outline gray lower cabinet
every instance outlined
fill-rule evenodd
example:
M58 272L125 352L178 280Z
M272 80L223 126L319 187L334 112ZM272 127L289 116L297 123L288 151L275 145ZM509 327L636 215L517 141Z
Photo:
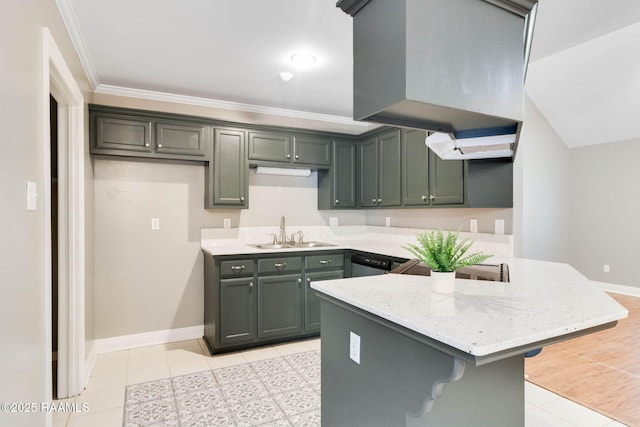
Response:
M389 207L401 205L401 136L399 128L369 138L357 145L357 157L358 207Z
M222 345L231 344L236 344L255 341L257 337L256 320L256 301L257 291L254 277L244 277L242 278L220 279L220 301L225 303L220 305L220 341Z
M207 207L214 208L220 207L227 208L231 207L248 208L248 185L245 149L246 145L244 130L216 128L214 132L213 166L208 166L206 172L212 176L207 181L207 201Z
M269 338L299 335L303 330L303 287L301 274L288 274L262 277L258 277L258 338Z
M309 285L312 280L325 280L345 277L345 272L350 272L346 251L306 251L263 255L225 256L215 257L204 253L204 337L211 353L251 347L267 343L317 335L319 331L319 301Z
M402 135L402 206L454 205L464 203L464 161L450 160L442 160L425 146L426 131L420 130L403 130Z

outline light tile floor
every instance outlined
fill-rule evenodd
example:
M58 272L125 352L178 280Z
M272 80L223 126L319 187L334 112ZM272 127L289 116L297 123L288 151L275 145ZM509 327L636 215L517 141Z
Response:
M123 421L125 389L127 385L247 363L321 348L320 339L315 339L271 346L210 357L203 340L193 340L161 345L152 346L99 355L86 390L79 396L61 401L64 402L89 403L89 412L57 413L53 415L53 427L109 427L122 426ZM528 382L525 382L525 427L554 427L577 426L581 427L622 426L624 425Z

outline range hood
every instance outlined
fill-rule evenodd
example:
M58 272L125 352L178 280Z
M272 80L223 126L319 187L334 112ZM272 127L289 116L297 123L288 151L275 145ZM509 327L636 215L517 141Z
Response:
M514 157L523 121L524 82L528 61L538 0L339 0L337 6L353 17L354 93L354 119L402 127L422 129L448 135L449 143L445 146L458 151L457 155L449 149L443 158L479 158ZM485 145L473 155L460 153L460 145L449 141L456 141L469 144L471 139L499 136L504 141L504 135L514 135L507 149L503 144L492 144L486 139L472 143Z

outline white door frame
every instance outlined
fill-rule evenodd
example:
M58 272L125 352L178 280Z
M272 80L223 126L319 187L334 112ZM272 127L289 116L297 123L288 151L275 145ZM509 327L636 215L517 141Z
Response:
M58 368L58 399L79 394L85 386L84 370L85 354L84 288L85 276L84 166L85 144L84 117L84 99L78 85L66 64L48 28L43 28L42 118L43 186L43 210L45 238L44 246L45 332L46 357L44 354L46 378L45 382L47 399L52 399L51 310L51 219L50 110L49 97L51 93L58 103L58 174L59 202L58 215L59 227L58 260L59 282Z

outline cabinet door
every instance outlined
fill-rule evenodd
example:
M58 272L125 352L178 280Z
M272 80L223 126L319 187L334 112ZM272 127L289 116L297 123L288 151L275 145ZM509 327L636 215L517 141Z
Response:
M429 179L430 187L430 196L433 196L431 203L434 205L464 204L464 161L456 160L443 160L430 151L430 175Z
M416 130L404 130L402 135L403 139L402 144L402 190L403 194L402 201L403 205L408 206L420 206L429 205L429 151L425 143L426 131Z
M309 164L321 166L329 166L331 163L331 140L308 136L296 136L294 139L294 151L293 162L298 163Z
M332 207L353 208L356 206L356 186L355 159L356 151L355 144L350 142L333 141L332 166L332 171L331 182L333 193L332 202Z
M302 309L303 305L303 287L301 274L258 277L258 339L295 335L303 331Z
M399 130L395 130L379 136L379 170L378 181L379 185L378 198L378 206L399 206L401 203L401 172L400 168L401 162L401 139Z
M156 136L155 142L156 144L156 152L163 154L171 154L201 157L205 157L205 140L208 128L204 125L167 122L158 122L155 124Z
M308 273L305 276L305 293L304 297L305 307L305 315L304 324L305 332L314 332L320 330L320 299L315 292L310 286L311 282L325 280L340 279L344 277L344 270L335 270L333 271L327 271Z
M219 206L234 206L247 207L247 172L245 156L245 132L236 130L222 129L215 129L214 145L213 190L213 195L214 205Z
M254 279L252 277L244 278L224 279L220 280L220 318L219 322L220 340L221 344L226 345L252 341L256 340L256 302L257 296Z
M363 207L367 207L378 206L378 191L379 159L377 138L373 137L358 144L357 148L358 192L358 206Z
M98 116L96 119L96 125L95 144L96 148L142 152L151 152L151 121L147 119L125 118L121 118L105 116Z
M291 163L292 141L291 136L280 134L249 132L248 157L251 160L259 160Z

